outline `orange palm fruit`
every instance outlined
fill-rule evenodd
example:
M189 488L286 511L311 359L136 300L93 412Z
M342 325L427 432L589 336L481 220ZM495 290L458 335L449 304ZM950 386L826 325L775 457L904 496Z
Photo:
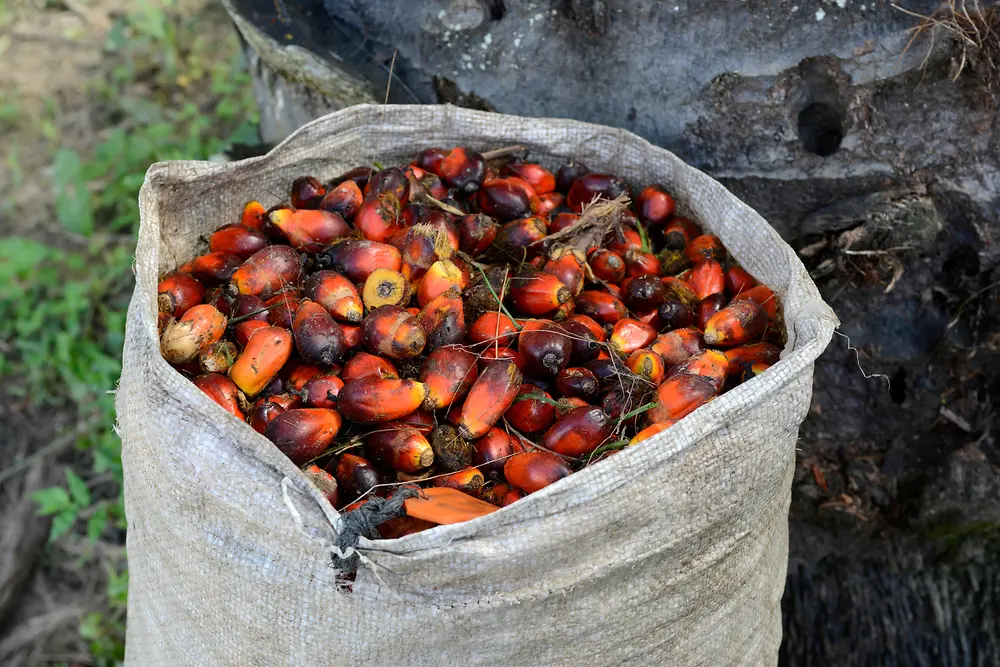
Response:
M571 346L570 364L575 365L582 365L597 358L601 350L601 345L590 328L579 320L574 320L575 314L559 324L570 338Z
M504 468L504 475L509 484L529 494L537 491L571 474L572 470L567 463L560 458L552 454L537 451L516 454L506 461Z
M279 413L267 426L263 435L272 441L295 465L301 465L321 455L333 441L342 426L341 416L336 410L319 408L296 408Z
M291 204L298 209L306 209L315 208L322 199L325 194L326 190L325 186L317 179L311 176L303 176L295 179L292 184L290 194Z
M262 390L276 377L291 355L293 344L293 337L290 331L281 327L265 326L254 332L244 347L243 352L230 369L229 378L249 397L255 396Z
M720 310L709 319L705 327L704 340L709 345L715 345L723 347L731 347L757 341L763 336L768 323L767 313L762 306L752 300L746 299L740 299Z
M725 354L719 350L707 349L695 355L675 366L670 372L669 377L684 374L696 375L705 377L713 383L717 391L721 391L728 369L728 361Z
M664 380L666 373L666 368L663 360L660 355L653 351L640 349L632 352L626 360L625 365L632 373L649 381L653 386L657 386Z
M518 219L531 215L532 211L537 209L539 205L537 194L528 182L518 177L509 177L486 180L475 196L480 211L487 215L503 221Z
M473 448L472 463L483 472L485 476L494 479L499 479L503 473L503 467L507 458L515 453L514 443L508 434L502 430L494 427L489 429L486 434L476 439L470 443Z
M363 332L361 326L357 326L344 324L341 327L344 333L346 346L348 350L353 350L363 344Z
M442 476L439 476L432 479L432 484L437 487L452 488L475 497L477 497L485 482L484 474L474 467L470 467L465 469Z
M583 325L592 333L595 340L603 343L606 339L606 333L602 325L593 318L587 315L577 313L567 318L567 322L578 322Z
M296 348L301 358L309 363L330 365L339 362L346 350L346 343L342 329L333 319L323 306L310 300L304 300L300 304L295 314L292 327Z
M571 210L578 213L595 199L603 199L612 200L623 194L628 194L629 190L627 183L620 177L608 174L594 173L587 173L576 178L568 190L566 202Z
M427 357L421 369L419 378L426 388L424 407L429 410L447 408L466 394L478 377L477 360L476 355L458 346L443 346L432 351Z
M348 239L331 245L316 255L316 262L319 268L332 270L341 274L354 284L363 284L375 269L384 268L399 271L402 265L402 256L399 250L390 245L365 239Z
M425 386L419 381L370 377L346 382L338 395L338 409L346 419L363 424L372 424L399 420L421 407L426 394Z
M272 325L279 326L286 328L291 328L296 313L300 304L300 300L294 290L280 292L263 301L267 308L268 320Z
M238 419L244 420L245 416L242 407L238 388L226 377L218 373L211 372L196 376L193 381L196 386L220 406Z
M386 242L402 225L401 217L402 211L400 200L391 193L385 192L367 199L362 203L355 216L353 222L356 228L364 238L374 242Z
M525 266L511 279L509 299L512 306L522 313L531 316L541 316L554 310L572 298L572 292L555 276Z
M267 426L278 414L297 407L302 403L300 397L291 393L283 393L259 398L251 407L248 418L251 427L263 435Z
M317 408L336 408L339 391L344 385L344 381L335 375L325 374L319 374L307 380L300 391L304 402L308 407Z
M614 324L623 318L627 317L627 309L622 301L609 293L593 290L583 290L575 299L576 312L588 316L602 324Z
M726 259L726 252L721 240L717 236L709 234L703 234L690 240L685 247L685 256L693 263L697 263L707 259L712 259L718 261Z
M482 155L467 148L458 147L446 152L444 157L431 166L418 165L439 176L449 188L455 189L464 194L470 194L476 191L484 181L486 170L486 164Z
M163 277L158 284L158 311L178 319L191 308L202 303L206 292L205 287L195 278L187 274L174 272Z
M426 436L431 434L437 424L437 420L432 412L422 408L419 408L413 412L399 419L399 422L411 427L415 428Z
M457 344L463 342L466 332L464 310L464 305L461 298L461 292L457 286L453 286L427 303L422 309L416 319L426 338L426 344L431 348Z
M339 504L339 498L338 487L335 478L327 472L315 465L311 465L302 472L317 489L325 496L332 506L337 507Z
M640 431L630 440L629 445L630 446L637 444L647 439L648 439L672 426L675 422L668 420L663 422L652 424Z
M445 486L423 489L421 496L405 499L404 506L407 517L443 525L463 522L489 514L498 508L468 494L450 487Z
M725 278L721 264L713 259L704 259L695 264L690 273L689 283L698 299L702 300L714 294L723 293L725 288Z
M223 226L215 231L209 238L209 248L211 252L227 253L239 257L242 262L257 252L270 244L266 235L259 231L242 225L233 224Z
M351 357L344 365L341 376L345 383L372 377L387 379L398 379L399 375L395 365L387 359L361 351Z
M360 166L351 169L341 174L330 182L328 189L340 184L349 180L353 181L362 189L366 187L367 183L375 172L374 168L366 166Z
M657 336L657 332L655 328L638 320L628 318L617 321L609 338L609 343L612 349L625 356L636 350L643 348L652 343Z
M702 234L701 228L691 220L683 217L673 217L665 226L663 230L663 235L665 247L672 250L684 250L690 241Z
M443 257L451 257L452 251L449 236L445 233L426 225L419 224L406 230L405 234L401 236L400 249L402 256L402 266L400 270L412 283L420 280L434 263Z
M532 216L511 221L501 225L493 245L511 259L519 260L523 258L531 259L539 254L543 250L540 241L547 235L547 227L544 219Z
M323 368L316 364L310 363L305 363L301 360L296 359L288 361L279 374L279 378L283 380L289 388L296 391L300 391L308 380L320 375L324 372Z
M383 539L397 539L408 535L417 533L435 527L436 523L413 517L408 516L404 517L396 517L378 525L376 529L379 535Z
M265 298L299 281L302 271L302 259L298 252L288 246L275 245L267 247L256 253L239 266L232 275L231 282L240 294L251 294Z
M350 235L351 229L339 214L319 209L301 209L295 210L283 208L269 212L269 221L278 228L293 247L305 253L316 253L335 239Z
M593 273L597 279L615 284L619 284L624 280L626 272L626 266L624 257L605 248L595 248L588 253L588 262Z
M459 233L459 250L473 257L477 257L486 251L493 244L499 228L495 220L484 214L472 214L461 217L455 222Z
M715 396L717 392L715 385L710 379L698 375L682 374L668 378L658 387L656 395L657 405L646 413L650 424L663 422L669 420L677 421L689 414Z
M511 318L501 312L491 311L485 313L478 318L468 330L467 339L472 344L488 344L492 347L495 342L500 348L507 348L517 340L517 326Z
M364 195L368 200L383 193L390 193L403 205L409 200L409 180L403 170L397 167L390 167L371 174L364 188Z
M553 192L539 195L537 199L538 203L533 212L537 216L548 219L550 215L564 203L565 197L561 193ZM551 224L549 224L548 229L552 234Z
M365 437L366 452L371 460L387 468L408 473L415 473L434 464L434 453L427 438L417 429L398 422L391 422L382 425Z
M487 346L478 356L478 364L481 369L493 362L499 360L513 360L520 370L523 365L523 359L516 349L512 347L505 348L501 347Z
M654 276L645 275L643 276L629 277L622 284L621 299L628 308L635 312L649 312L657 309L664 303L666 296L666 290L661 280Z
M556 182L554 174L547 169L538 164L532 163L510 163L504 166L504 172L515 175L528 183L538 195L553 193L556 189Z
M643 189L636 201L636 209L640 220L644 223L650 225L661 225L667 222L674 214L676 210L676 202L661 184L652 184Z
M559 325L546 320L528 320L524 324L518 338L518 351L522 361L522 368L527 375L543 379L553 379L561 370L569 365L573 349L571 336Z
M548 226L548 230L549 234L554 234L557 232L572 226L579 221L579 215L574 213L565 212L561 212L553 216Z
M698 305L699 299L691 285L685 281L675 277L662 277L661 282L664 288L665 301L673 300L678 301L692 309Z
M626 276L631 277L648 276L659 277L661 270L661 263L657 256L650 252L644 252L640 249L632 248L625 253L626 271Z
M614 425L613 419L599 407L587 406L574 409L561 417L546 431L541 441L541 445L551 451L561 455L579 458L589 454L612 436Z
M737 376L747 367L755 364L772 365L779 362L781 351L777 346L767 342L759 342L732 348L725 351L728 364L727 373L731 376Z
M484 476L487 478L487 482L481 490L479 495L479 499L497 507L502 507L504 498L508 492L512 490L511 486L505 482L495 483L490 484L490 476L484 472Z
M582 407L586 407L590 405L586 400L576 397L564 397L556 401L555 413L557 419L577 408Z
M259 329L270 326L268 322L259 320L252 319L239 322L233 327L233 336L239 346L245 348L251 336Z
M560 371L555 380L556 389L565 397L576 397L587 399L594 397L599 392L600 384L593 372L583 367L570 367Z
M704 330L709 320L719 311L725 307L727 300L724 294L718 293L709 296L702 300L698 305L695 315L695 320L694 324L699 328Z
M660 355L667 366L671 367L682 362L705 349L700 330L691 327L679 329L658 336L649 348Z
M512 426L519 431L530 434L543 431L550 426L555 419L555 411L552 396L541 388L532 384L524 383L520 388L518 394L513 403L503 415L505 420ZM530 397L541 396L542 400Z
M472 445L460 435L457 429L449 424L440 424L434 428L430 435L430 441L435 457L438 469L453 472L461 470L470 466L474 452Z
M382 476L371 462L363 457L349 453L343 453L338 460L335 469L334 474L343 499L355 499L367 493L384 482ZM346 507L344 511L350 511Z
M225 374L235 361L239 354L237 347L234 343L228 340L220 340L210 345L205 349L200 352L198 359L200 368L203 372L210 373L212 372Z
M334 271L318 271L307 278L304 284L304 293L305 297L323 306L337 321L356 324L362 321L364 313L364 308L362 300L355 285L344 276Z
M372 353L397 360L415 357L423 351L426 341L425 333L418 320L405 310L397 306L382 306L370 312L363 321L362 328L365 347Z
M693 326L696 322L695 314L690 307L679 301L671 299L666 301L658 308L657 312L660 330L671 330Z
M645 312L637 311L633 313L633 319L637 320L652 327L655 330L659 331L663 329L658 309L653 309L655 310Z
M410 282L401 272L388 269L377 269L370 274L365 283L362 293L365 308L369 311L384 305L400 306L404 307L409 303L412 292Z
M360 187L353 181L348 179L329 190L320 202L317 208L337 214L346 220L353 220L363 201L363 195Z
M758 285L742 292L736 300L751 300L763 307L769 319L775 320L777 316L778 305L778 299L774 292L764 285Z
M522 373L513 360L498 359L486 366L472 387L462 406L458 422L460 435L467 440L483 436L495 424L511 405L518 394L522 381Z
M439 260L432 264L420 281L417 291L417 301L423 308L435 298L453 287L457 287L459 291L464 290L468 283L468 278L452 260Z
M562 247L553 251L541 270L558 278L561 283L569 288L572 295L579 294L583 289L585 277L584 266L586 262L581 253L566 247Z
M631 224L624 224L618 229L612 230L605 238L605 247L612 251L621 254L624 258L630 250L641 251L642 245L642 238L636 226Z
M241 265L242 260L238 256L224 252L211 252L196 258L176 269L180 273L186 273L191 275L207 286L217 286L228 282Z
M759 375L771 367L769 364L761 363L754 363L744 367L740 375L740 383L745 382Z
M241 214L240 224L258 231L262 231L263 225L266 218L267 211L261 203L257 201L250 201L245 204Z
M161 354L171 364L184 364L197 358L200 352L219 340L225 332L227 319L217 308L206 304L200 304L189 309L178 319L168 323L160 339Z
M725 272L725 283L726 291L733 299L745 291L757 286L757 281L746 271L740 267L733 265L728 268Z

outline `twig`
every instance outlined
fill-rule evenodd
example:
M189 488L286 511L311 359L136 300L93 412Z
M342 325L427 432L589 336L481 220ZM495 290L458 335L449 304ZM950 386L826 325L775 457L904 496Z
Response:
M459 209L435 198L428 193L424 193L423 197L446 212L459 216L464 216L467 214Z
M633 410L630 412L620 417L617 422L619 425L636 416L652 409L659 404L656 402L651 402Z
M955 425L963 431L967 433L972 433L972 427L968 421L961 417L945 406L940 406L939 410L939 414L944 418Z
M515 145L506 147L484 152L481 154L485 160L491 160L513 154L524 152L527 149L522 145Z
M394 51L390 65L384 101L384 106L388 104L388 101L392 79L394 67L398 51L396 48Z
M533 393L521 395L515 398L514 402L518 402L528 400L536 400L544 404L550 405L557 408L561 407L561 404L557 401L542 394Z
M612 442L603 444L594 450L589 457L586 465L590 465L594 458L599 455L611 450L620 449L628 445L629 440L622 439Z
M495 299L504 313L506 315L510 318L517 330L522 330L523 326L519 324L517 320L506 308L492 286L489 279L481 266L477 264L476 267L479 271L487 288Z
M989 285L988 285L975 293L960 305L953 320L950 321L946 327L946 330L954 327L958 322L964 309L973 301L984 294L1000 285L1000 280Z
M891 254L889 253L904 251L913 249L913 246L907 245L902 246L897 246L885 249L873 250L853 250L845 249L841 251L847 255L873 256Z

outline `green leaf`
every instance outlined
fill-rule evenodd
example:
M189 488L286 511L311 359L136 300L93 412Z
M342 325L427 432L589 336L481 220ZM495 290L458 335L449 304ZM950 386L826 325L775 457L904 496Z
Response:
M31 495L32 500L39 504L38 514L42 516L52 515L60 512L72 505L68 492L63 487L49 487L49 488L38 490Z
M90 517L87 522L87 535L91 543L95 543L103 533L107 526L109 521L109 506L105 504L100 506Z
M56 187L56 213L59 220L69 231L87 236L93 232L94 224L90 198L83 175L83 168L80 158L75 151L61 147L56 154L53 167L53 176Z
M94 640L101 636L103 623L103 614L97 611L86 614L80 624L79 632L82 638L89 640Z
M77 507L70 507L53 516L49 538L49 542L53 542L68 532L76 522L77 516Z
M41 243L28 238L14 237L0 239L0 285L4 285L16 277L23 277L58 252Z
M129 573L127 569L123 570L120 574L109 569L108 574L108 578L107 595L112 606L121 607L125 607L127 603L127 595L129 580Z
M75 505L79 507L85 507L90 505L91 501L91 494L86 482L75 473L70 467L64 468L69 489L70 495Z

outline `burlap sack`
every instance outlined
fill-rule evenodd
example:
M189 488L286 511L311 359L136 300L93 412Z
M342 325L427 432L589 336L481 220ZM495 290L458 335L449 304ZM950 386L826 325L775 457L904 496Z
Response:
M793 252L762 218L713 180L666 152L622 130L565 120L521 118L436 106L359 106L311 122L265 157L224 165L175 161L151 166L140 195L141 223L136 259L137 286L129 309L123 371L117 403L123 446L130 574L126 663L133 665L649 665L775 665L781 630L779 605L786 572L788 506L798 428L810 404L813 362L826 346L837 322ZM517 143L527 146L532 158L553 166L570 157L626 177L634 184L663 183L677 198L682 211L706 225L748 269L783 298L789 339L782 361L763 375L707 404L666 432L486 517L389 541L360 541L362 561L353 590L344 590L330 561L338 515L269 441L227 414L160 358L156 329L156 277L205 250L203 237L220 224L233 222L244 202L257 197L269 206L283 199L293 178L307 173L326 179L358 164L406 162L424 147L462 145L484 150Z

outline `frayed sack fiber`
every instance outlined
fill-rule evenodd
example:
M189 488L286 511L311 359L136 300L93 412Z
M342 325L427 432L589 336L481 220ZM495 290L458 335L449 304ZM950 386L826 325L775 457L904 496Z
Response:
M123 443L130 577L126 662L130 665L672 665L775 665L781 634L780 602L786 573L788 511L798 429L810 405L814 361L827 345L837 321L793 251L762 218L711 178L627 131L567 120L521 118L443 106L358 106L310 122L266 156L228 164L169 162L151 166L140 194L141 225L136 256L136 288L130 305L117 409ZM231 417L160 357L157 333L157 276L203 252L204 238L220 224L236 221L246 200L280 203L295 177L310 174L326 180L358 164L405 164L424 148L462 146L487 150L514 144L525 145L531 158L552 167L572 158L627 178L633 186L660 182L676 197L680 211L716 234L745 268L781 296L789 338L781 361L764 374L712 401L665 432L488 516L391 540L359 540L357 580L348 588L334 563L340 518L297 468L265 438Z

